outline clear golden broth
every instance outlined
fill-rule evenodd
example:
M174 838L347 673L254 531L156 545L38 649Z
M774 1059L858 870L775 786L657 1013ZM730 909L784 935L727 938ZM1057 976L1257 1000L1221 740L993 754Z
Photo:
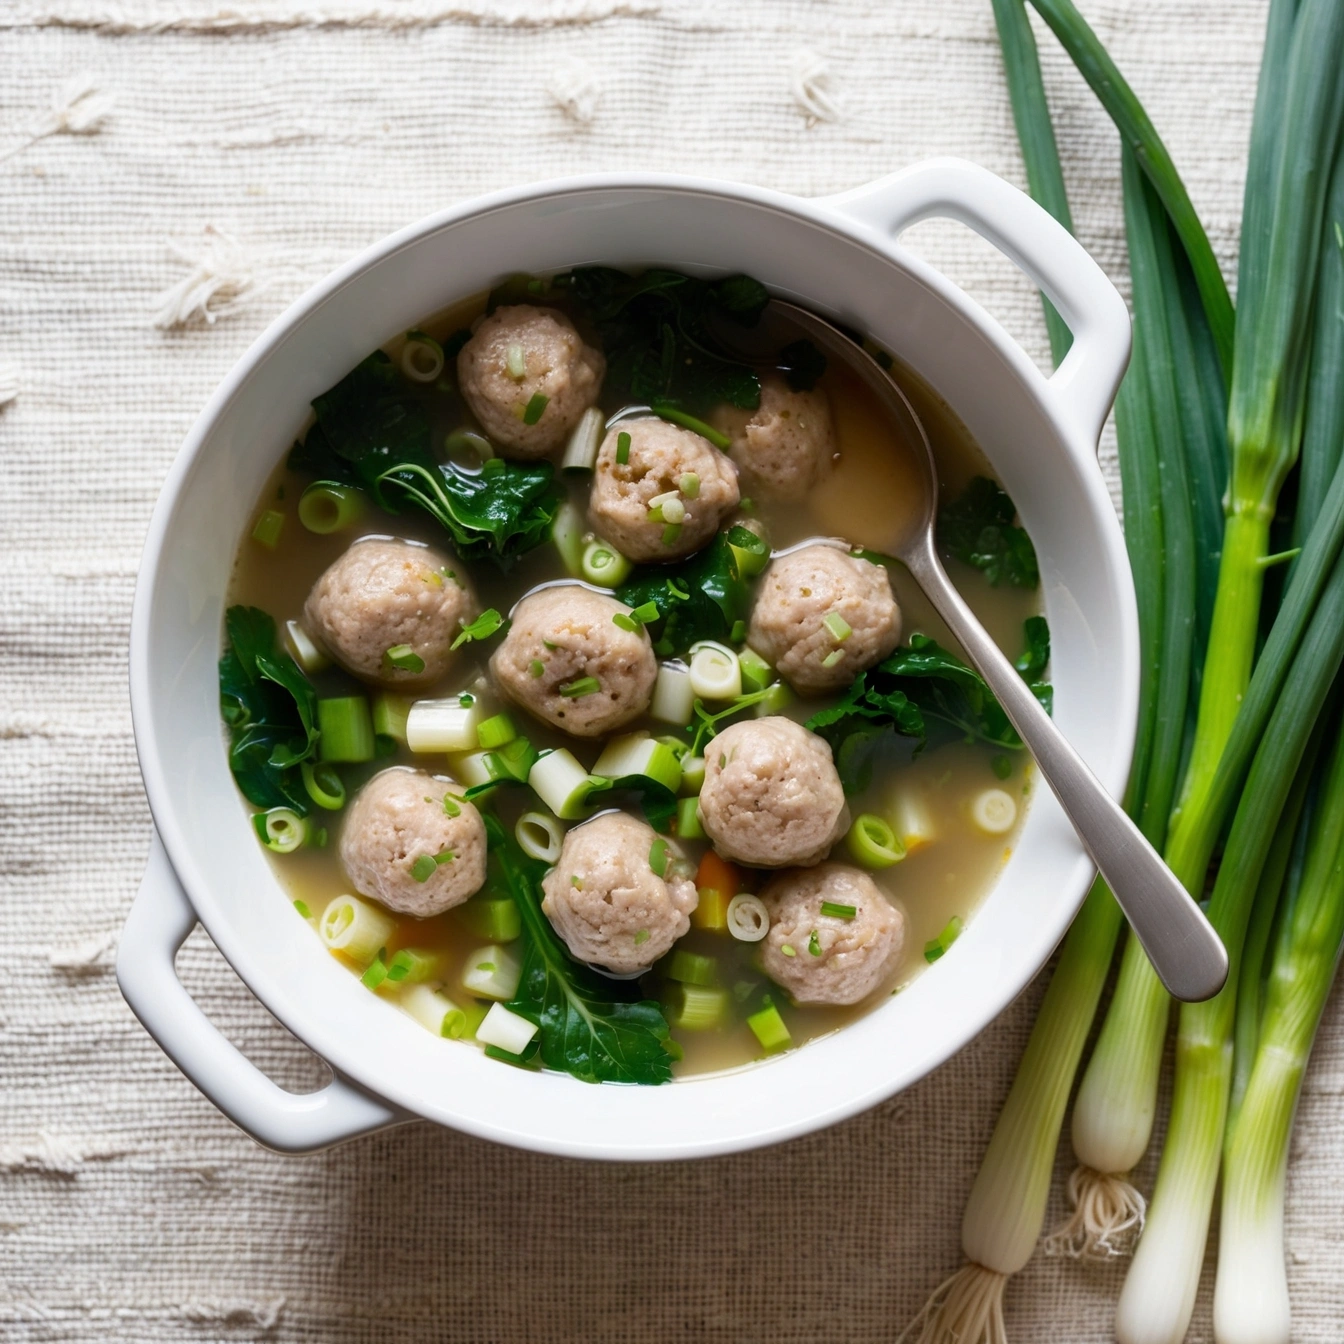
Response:
M863 1003L845 1008L791 1005L773 990L796 1046L832 1031L864 1013L928 969L923 950L955 915L967 920L995 881L1015 842L1033 777L1025 753L1013 753L1013 774L1001 781L991 769L994 748L952 741L916 757L902 744L884 757L867 792L851 800L852 812L890 813L895 790L910 789L923 796L937 838L874 878L907 918L904 951L896 971ZM901 505L916 478L871 393L847 370L830 368L823 379L835 417L840 451L834 470L805 506L758 505L776 548L823 534L881 550L898 530ZM282 623L299 616L312 583L356 538L380 533L447 546L440 527L425 516L369 514L357 529L323 537L304 530L294 510L306 482L280 465L269 482L254 512L278 508L287 518L275 549L243 540L229 587L228 601L261 607ZM896 373L931 436L945 498L958 493L973 476L993 474L967 432L943 401L899 366ZM306 902L316 923L329 901L349 890L337 853L340 813L316 818L328 828L327 844L270 859L289 898ZM952 577L982 621L1011 657L1020 651L1023 620L1038 609L1036 594L990 588L978 571L952 563ZM468 956L482 944L449 913L425 920L402 918L387 951L409 946L438 950L446 992L461 1002L460 978ZM685 1055L673 1069L680 1077L737 1067L761 1058L762 1051L741 1015L718 1031L673 1031ZM482 605L507 612L532 586L566 576L554 548L547 544L528 555L508 577L481 563L471 571ZM767 986L755 963L755 947L720 933L693 929L677 946L717 957L721 984ZM1007 835L985 836L969 820L969 803L982 789L998 786L1021 798L1017 827ZM894 568L891 576L903 617L903 639L919 630L954 648L949 634L903 569ZM396 756L341 770L350 796L377 770L399 763L450 775L446 756L414 756L403 748ZM470 645L448 681L421 693L430 697L463 690L486 673L484 652ZM575 741L529 719L523 729L538 747L566 745L588 767L596 759L600 745ZM442 337L467 324L484 308L482 295L423 323L423 330ZM493 802L506 825L532 805L530 792L502 789ZM320 695L347 694L359 687L335 668L315 678ZM672 986L655 967L642 983L649 996L667 1000ZM789 711L802 721L818 710L821 702L799 700ZM681 841L689 857L698 863L704 844ZM467 1042L443 1041L443 1049L478 1048ZM586 487L574 486L574 497L581 505ZM400 341L387 349L399 359ZM462 422L449 416L440 428Z

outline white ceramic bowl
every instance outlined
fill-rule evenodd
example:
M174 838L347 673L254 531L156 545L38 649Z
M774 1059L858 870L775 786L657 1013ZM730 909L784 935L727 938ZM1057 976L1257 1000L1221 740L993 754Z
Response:
M153 517L134 603L130 667L133 715L140 762L159 837L121 940L117 974L130 1007L189 1078L239 1126L273 1149L303 1152L416 1116L531 1150L608 1159L691 1157L744 1149L811 1131L871 1106L921 1078L977 1034L1024 988L1064 933L1094 873L1055 800L1042 789L1001 879L950 954L903 993L837 1034L752 1067L655 1088L583 1085L567 1076L516 1071L433 1037L338 966L291 908L255 842L227 768L216 683L225 589L237 545L263 482L304 422L309 402L377 346L430 313L514 271L549 271L594 262L754 274L775 292L867 331L918 371L957 411L999 472L1037 546L1052 637L1056 721L1106 785L1118 794L1129 770L1137 702L1137 620L1124 545L1095 460L1096 441L1129 353L1129 320L1121 298L1073 238L1025 196L986 171L955 160L928 162L843 196L810 201L727 183L669 176L587 177L506 192L451 209L386 239L315 288L264 333L212 398L175 461ZM965 293L899 247L897 234L933 215L960 219L995 244L1048 293L1076 335L1070 355L1049 379ZM175 978L173 956L198 919L257 998L333 1068L334 1080L319 1092L297 1097L274 1086L221 1037Z

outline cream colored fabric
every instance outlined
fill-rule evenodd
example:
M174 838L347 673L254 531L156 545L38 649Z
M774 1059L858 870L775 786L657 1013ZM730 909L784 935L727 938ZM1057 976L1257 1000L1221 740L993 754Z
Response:
M300 1161L263 1153L223 1120L170 1065L122 1005L111 972L112 946L138 882L151 828L138 780L125 691L127 624L140 544L159 483L197 409L265 322L338 260L424 212L509 183L598 168L688 169L810 194L845 189L930 153L960 153L1022 181L987 0L126 0L9 0L0 13L0 155L0 237L0 390L18 393L0 412L0 1331L5 1341L451 1341L455 1344L886 1343L959 1258L959 1211L1038 1001L1041 985L935 1077L869 1115L775 1150L693 1165L610 1167L530 1157L420 1124ZM1225 263L1233 261L1245 145L1264 10L1263 0L1083 0L1167 137ZM1296 1141L1287 1236L1298 1340L1337 1340L1344 1311L1339 1095L1344 1091L1344 1023L1334 1002L1311 1068ZM1114 276L1124 275L1114 133L1050 42L1043 47L1080 234ZM1037 1260L1011 1286L1006 1304L1014 1340L1105 1341L1119 1272ZM180 965L208 1014L275 1078L297 1086L320 1076L196 934ZM1043 357L1043 329L1031 290L983 245L924 226L914 237ZM1190 1338L1210 1338L1207 1283Z

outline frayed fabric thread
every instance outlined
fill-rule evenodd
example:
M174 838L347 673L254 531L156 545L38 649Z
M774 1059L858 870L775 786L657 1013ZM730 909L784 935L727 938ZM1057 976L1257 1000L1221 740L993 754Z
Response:
M845 117L845 109L839 95L836 78L827 59L809 48L801 48L795 52L791 63L790 92L795 103L804 116L809 129L821 123L837 123Z
M199 324L213 325L220 319L240 311L277 285L301 285L315 279L327 259L292 260L275 251L249 246L213 224L207 224L197 245L189 248L171 240L168 247L187 270L176 283L158 295L152 324L162 330L173 330ZM325 264L335 264L335 257Z
M80 135L94 135L102 131L114 106L111 96L102 91L91 74L85 72L74 76L60 86L44 119L31 129L23 142L0 155L0 162L11 158L43 139L57 134Z
M19 390L19 370L16 364L6 361L0 361L0 407L6 406L17 398Z
M54 949L49 953L49 963L54 970L73 976L81 976L101 973L111 965L108 954L116 947L116 935L108 934L71 948L62 950Z
M92 1161L104 1161L124 1155L125 1150L95 1147L71 1136L39 1129L31 1142L0 1144L0 1172L18 1173L23 1172L74 1179L84 1165Z
M568 120L580 127L590 126L594 121L602 90L596 70L589 64L575 56L558 65L546 90L555 105Z

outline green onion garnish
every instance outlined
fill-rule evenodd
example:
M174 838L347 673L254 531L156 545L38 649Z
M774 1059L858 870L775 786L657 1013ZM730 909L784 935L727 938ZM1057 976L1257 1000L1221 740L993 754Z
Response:
M498 610L490 608L469 623L463 623L461 632L451 645L451 649L455 650L464 643L485 639L497 633L505 622Z
M963 923L960 917L954 915L949 920L937 937L924 945L924 956L927 962L932 963L941 958L955 941L962 931Z
M637 946L648 941L651 935L649 929L640 929L634 936L634 942Z
M536 424L543 414L548 404L549 398L538 391L531 397L526 406L523 413L523 423L530 426Z
M618 628L631 633L636 633L640 630L641 626L632 616L619 612L613 615L613 622Z
M493 749L506 745L517 737L517 731L510 716L504 712L483 721L477 727L478 746L483 749Z
M434 857L429 855L419 855L412 864L410 872L414 880L420 883L426 882L434 873L438 866Z
M680 523L669 523L662 529L661 540L661 544L666 547L675 544L681 534L682 526Z
M559 695L568 698L581 698L601 691L601 685L597 678L590 676L586 676L567 683L562 683L559 687Z
M824 617L823 623L834 638L838 643L842 642L852 634L852 628L844 618L837 612L831 611Z
M731 438L699 419L666 404L656 403L651 407L653 415L691 430L706 439L716 447L725 451L731 446Z
M829 669L837 665L843 657L843 651L839 649L835 649L821 660L822 667Z
M385 666L417 674L425 670L425 660L408 644L400 644L388 648L385 652L383 660Z
M575 889L582 890L583 886L582 880L576 875L571 875L571 884Z
M810 955L814 957L821 957L822 951L818 931L814 928L810 935L808 947Z
M361 977L361 983L372 990L378 988L388 976L388 969L384 960L385 948L380 950Z
M631 435L627 432L620 432L617 437L616 458L617 465L627 465L629 461L631 442Z
M506 369L510 378L520 383L526 375L526 358L523 346L519 343L512 343L507 347L506 356Z
M857 907L853 905L827 901L822 901L819 912L823 915L849 920L853 919L857 912Z
M689 500L698 497L700 486L700 480L697 473L683 473L678 481L681 494Z
M540 659L533 659L529 666L530 675L535 678L539 678L544 675L544 665Z
M311 911L307 904L301 899L297 899L293 901L293 906L303 919L311 919Z
M747 628L746 623L740 619L734 622L730 634L730 642L736 644L740 643L745 639Z
M660 877L664 877L667 871L669 846L665 839L657 837L650 848L649 863L654 874Z
M274 549L279 541L285 519L284 513L276 510L266 510L260 515L252 531L252 538L267 549Z
M990 765L995 776L1001 780L1006 779L1012 774L1013 764L1010 758L1005 755L996 755L991 758Z
M780 949L782 954L787 957L792 957L796 956L796 951L790 944L783 944Z
M646 625L658 619L661 613L655 602L650 601L633 608L630 614L631 618L642 625Z
M442 805L444 813L450 817L457 817L461 815L461 808L457 799L450 793L445 793L442 800Z

